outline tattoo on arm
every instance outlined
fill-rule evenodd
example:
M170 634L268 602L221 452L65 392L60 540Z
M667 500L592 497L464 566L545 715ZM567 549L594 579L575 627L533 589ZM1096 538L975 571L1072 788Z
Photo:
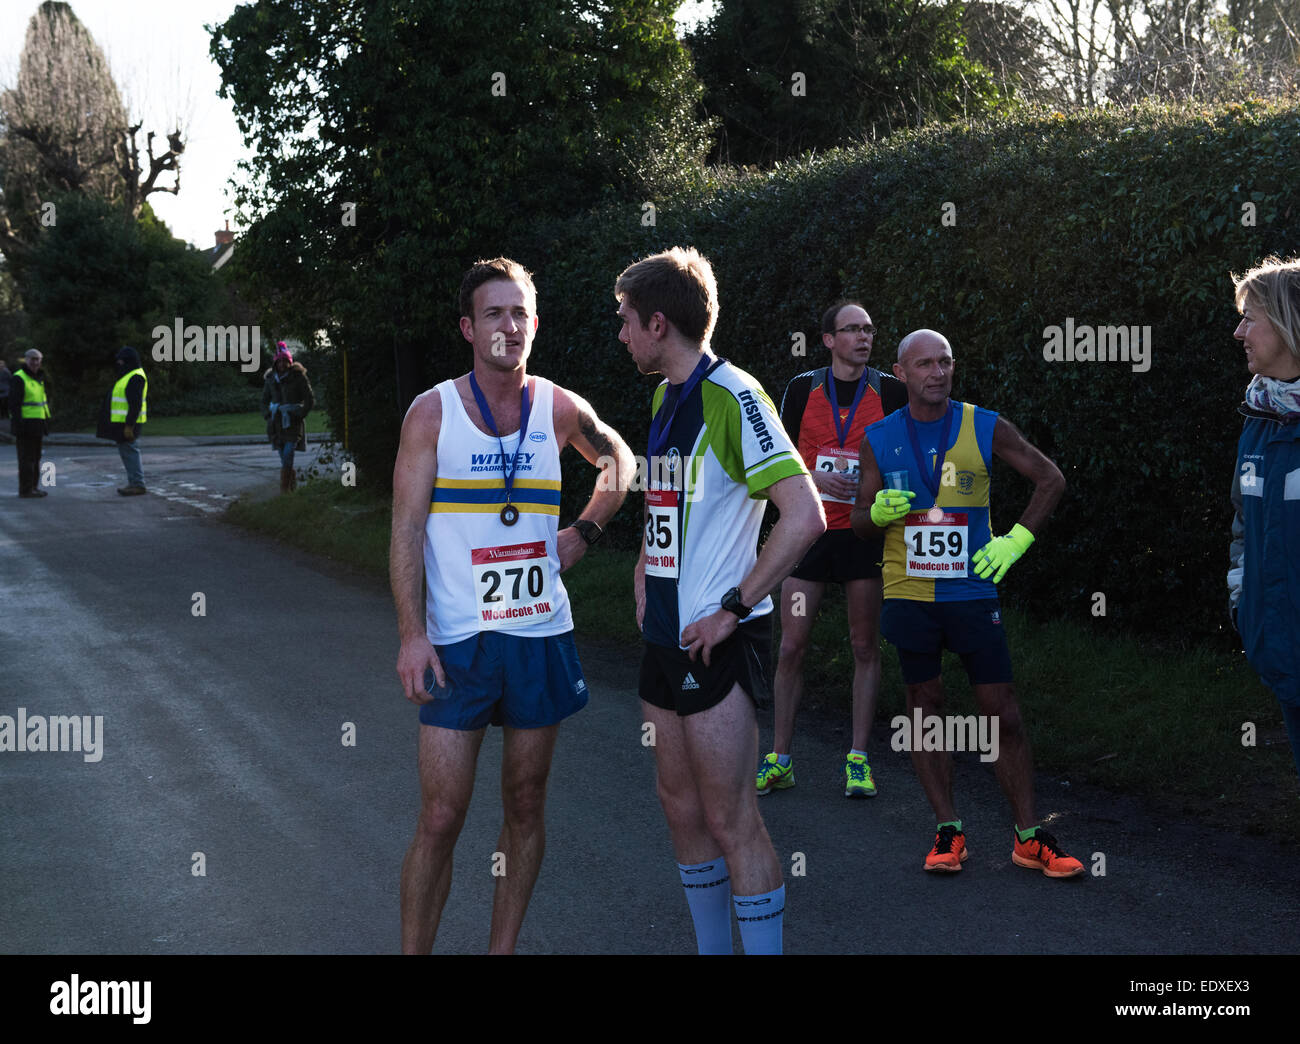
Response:
M615 450L612 441L597 426L595 419L585 411L579 411L579 431L596 451L599 456L615 456Z

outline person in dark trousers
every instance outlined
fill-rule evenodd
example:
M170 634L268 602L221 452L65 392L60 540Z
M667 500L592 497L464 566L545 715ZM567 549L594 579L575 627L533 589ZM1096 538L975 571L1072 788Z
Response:
M278 342L278 349L274 356L272 368L266 371L262 401L263 416L267 421L267 435L280 457L281 469L280 493L292 492L296 487L294 460L294 450L306 450L305 418L314 406L314 396L304 365L293 361L292 356L284 342Z
M0 359L0 419L10 418L9 398L13 376L4 361Z
M96 437L112 440L116 443L127 474L127 485L117 490L120 495L129 496L141 495L147 492L144 481L141 453L138 440L147 419L147 378L141 366L139 354L133 347L122 347L114 359L116 378L101 410Z
M20 489L19 496L25 498L45 497L48 492L38 487L43 438L49 431L50 410L48 384L42 364L43 358L41 351L32 348L26 352L23 364L13 376L9 397L11 432L16 440Z

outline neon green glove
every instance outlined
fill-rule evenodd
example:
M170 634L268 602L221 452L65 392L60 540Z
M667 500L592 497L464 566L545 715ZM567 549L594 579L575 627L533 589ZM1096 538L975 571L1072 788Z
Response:
M1035 539L1032 533L1017 522L1006 536L993 538L973 555L972 562L977 576L985 580L993 573L992 582L999 583L1008 570L1028 549Z
M907 514L911 499L915 497L915 492L910 490L882 489L877 492L870 510L870 517L873 524L882 529Z

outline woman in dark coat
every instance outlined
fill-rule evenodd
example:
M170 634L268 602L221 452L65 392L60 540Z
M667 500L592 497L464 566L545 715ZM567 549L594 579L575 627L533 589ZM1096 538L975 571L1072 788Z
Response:
M284 342L278 342L272 367L266 371L262 401L262 413L267 422L267 434L281 461L281 493L290 492L297 486L294 465L294 451L306 449L305 418L314 406L314 396L304 365L293 361L292 356Z
M1232 490L1235 513L1229 577L1230 606L1249 661L1280 702L1298 771L1300 767L1300 260L1269 257L1236 281L1236 302L1243 318L1234 335L1242 343L1252 378L1239 411L1244 417Z

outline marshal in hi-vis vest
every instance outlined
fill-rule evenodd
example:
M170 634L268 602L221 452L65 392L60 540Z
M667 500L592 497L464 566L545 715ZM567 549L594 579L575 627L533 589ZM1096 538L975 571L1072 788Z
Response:
M136 368L123 375L115 384L112 390L110 408L110 423L125 423L129 408L126 392L127 384L134 376L139 375L144 379L145 383L141 393L140 411L135 423L144 424L147 419L147 376L142 368Z
M45 391L43 382L35 379L23 368L19 368L15 374L22 382L24 386L24 396L21 409L21 418L25 420L34 419L48 419L51 415Z

